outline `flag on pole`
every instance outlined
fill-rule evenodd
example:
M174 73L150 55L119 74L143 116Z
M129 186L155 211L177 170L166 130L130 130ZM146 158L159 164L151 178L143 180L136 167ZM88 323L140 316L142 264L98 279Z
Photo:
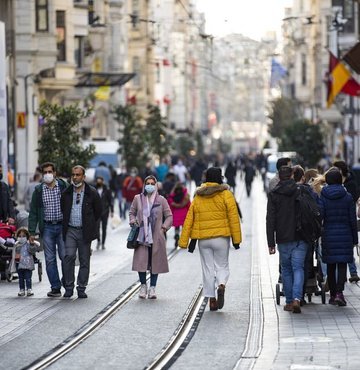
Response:
M327 108L330 108L334 101L336 97L339 93L343 93L352 96L360 96L360 85L352 76L350 72L343 63L330 52L329 70L327 86L328 84L327 104Z
M272 57L271 64L271 71L270 84L270 88L273 88L277 86L281 79L285 77L287 74L287 69L278 62L273 58Z

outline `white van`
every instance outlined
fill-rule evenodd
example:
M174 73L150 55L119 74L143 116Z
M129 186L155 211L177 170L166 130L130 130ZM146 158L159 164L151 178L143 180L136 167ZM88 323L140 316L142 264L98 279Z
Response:
M296 159L297 153L295 152L278 152L278 153L270 155L267 159L267 166L265 178L264 188L266 193L270 192L269 191L269 183L272 178L276 175L277 171L276 164L279 158L286 157L290 158L292 160L293 164L296 164Z
M94 183L95 170L99 163L103 161L108 165L112 165L115 170L119 173L120 171L121 156L118 152L119 148L119 144L116 140L95 139L83 141L83 145L85 148L92 144L95 146L96 154L92 160L90 161L89 166L86 170L86 180L90 183Z

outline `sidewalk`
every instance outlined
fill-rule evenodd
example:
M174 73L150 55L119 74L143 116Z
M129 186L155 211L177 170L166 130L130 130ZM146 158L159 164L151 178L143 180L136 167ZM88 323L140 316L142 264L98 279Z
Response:
M278 277L278 252L273 256L269 256L266 243L265 220L259 219L259 232L263 237L263 242L259 244L261 269L261 282L264 319L264 330L262 351L256 362L254 369L289 369L293 370L304 369L347 369L352 370L359 369L359 361L358 346L360 338L360 285L346 283L344 295L347 301L347 307L328 305L329 293L326 294L326 305L321 304L321 297L312 296L312 302L304 306L301 315L283 311L284 297L281 297L281 306L276 305L275 292L275 287ZM356 257L357 266L359 271L358 257ZM266 199L263 200L266 208Z

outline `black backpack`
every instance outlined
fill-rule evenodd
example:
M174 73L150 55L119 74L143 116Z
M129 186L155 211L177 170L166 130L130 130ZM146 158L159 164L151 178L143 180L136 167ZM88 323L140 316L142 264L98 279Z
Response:
M318 206L316 202L309 191L305 187L300 185L298 188L296 198L296 230L298 234L303 238L301 239L312 245L321 235L322 221L320 212Z

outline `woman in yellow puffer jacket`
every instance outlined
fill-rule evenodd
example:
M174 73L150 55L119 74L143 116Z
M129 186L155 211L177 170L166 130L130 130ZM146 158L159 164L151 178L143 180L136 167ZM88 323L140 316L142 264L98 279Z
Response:
M216 167L211 167L206 172L206 182L196 190L195 197L187 214L179 242L180 248L187 248L189 239L199 239L199 249L202 267L203 283L203 295L210 298L210 310L215 311L222 308L224 304L224 300L225 286L229 277L229 258L230 236L235 249L239 249L239 245L242 240L239 216L236 202L234 196L230 190L228 185L222 183L222 178L221 169ZM216 296L216 286L217 288L217 299Z

